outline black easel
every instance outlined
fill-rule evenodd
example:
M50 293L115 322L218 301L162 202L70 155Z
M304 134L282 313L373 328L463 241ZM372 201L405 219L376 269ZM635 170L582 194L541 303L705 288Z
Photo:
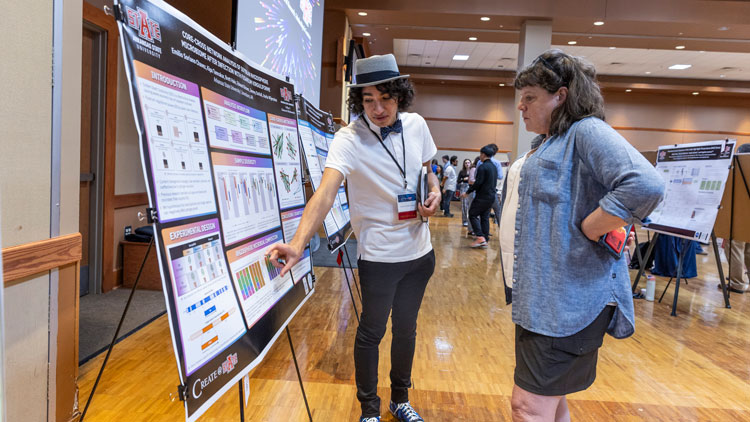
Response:
M301 390L310 422L313 422L313 420L303 383L296 355L295 349L294 349L289 329L287 324L286 332L289 343ZM240 420L240 421L245 422L244 407L245 409L243 378L238 382L239 390Z
M340 249L336 252L338 253L338 257L337 261L340 262L341 267L343 271L352 302L353 307L355 312L355 316L359 324L360 318L352 288L350 283L348 274L346 270L346 266L344 264L343 257L343 253ZM344 243L340 248L344 248L346 243ZM329 250L331 247L329 243ZM336 250L332 250L333 253Z
M241 422L245 422L244 407L245 409L244 396L244 388L243 384L244 380L242 379L241 378L238 384L239 388L239 394L240 416L240 420Z
M287 324L286 331L288 340L296 370L301 390L307 411L310 422L313 422L312 414L310 409L305 391L299 367L292 341L289 328Z
M109 347L90 394L80 418L78 422L83 422L93 398L102 375L110 356L114 346L117 342L118 336L132 300L134 294L140 279L142 272L151 249L154 243L154 236L152 236L136 277L131 290L129 297L122 314L114 335ZM148 208L147 211L149 224L153 224L155 220L156 211L152 208Z
M349 257L348 250L345 246L342 248L346 257L354 282L354 284L358 292L358 295L360 299L360 303L362 300L362 296L358 281L355 275L354 276L353 266ZM342 261L342 266L343 264L343 259Z
M725 304L725 308L731 309L729 298L729 293L720 259L715 233L712 230L711 239L718 271ZM645 257L640 257L640 252L638 252L640 267L637 275L632 287L633 292L636 292L639 281L645 269L645 262L651 257L654 246L661 233L655 232L647 250ZM683 239L682 249L679 256L675 290L671 316L676 316L676 308L679 291L679 283L682 276L682 265L687 248L687 243L690 239ZM671 278L660 298L659 301L660 303L671 281Z

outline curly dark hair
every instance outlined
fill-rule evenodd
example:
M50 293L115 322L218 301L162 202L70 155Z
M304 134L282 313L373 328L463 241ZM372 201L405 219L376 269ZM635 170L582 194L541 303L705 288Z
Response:
M405 111L410 107L414 99L415 91L411 82L406 78L402 78L375 85L380 93L387 94L398 101L398 111ZM347 103L350 112L359 115L364 114L362 87L350 88Z

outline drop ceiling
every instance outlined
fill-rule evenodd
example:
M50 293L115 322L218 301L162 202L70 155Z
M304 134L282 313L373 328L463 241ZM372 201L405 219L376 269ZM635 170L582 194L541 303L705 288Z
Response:
M569 45L554 45L553 48L558 48L572 55L585 57L594 64L599 74L625 76L703 79L750 81L750 54L743 53L704 51L597 47ZM496 43L469 41L458 41L403 39L398 38L393 40L393 52L400 66L457 69L515 71L517 67L518 45L513 43ZM690 68L683 70L670 70L669 67L676 64L691 64ZM468 61L453 60L454 55L469 55Z

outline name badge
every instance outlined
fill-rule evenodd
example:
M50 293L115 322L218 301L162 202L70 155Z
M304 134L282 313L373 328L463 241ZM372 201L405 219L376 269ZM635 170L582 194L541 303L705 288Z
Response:
M405 191L405 192L397 196L398 212L398 220L404 220L413 219L417 217L417 195L415 191Z

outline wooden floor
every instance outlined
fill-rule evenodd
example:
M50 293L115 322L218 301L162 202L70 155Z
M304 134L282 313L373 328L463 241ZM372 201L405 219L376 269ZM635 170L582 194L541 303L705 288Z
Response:
M717 287L718 277L712 254L698 257L699 277L681 285L677 317L671 317L672 286L661 303L636 300L637 333L627 340L616 340L608 336L600 353L598 379L589 390L568 396L573 421L750 421L750 294L732 294L732 309L725 309ZM411 401L427 421L510 421L510 396L513 386L514 348L510 306L505 306L495 236L486 250L471 250L458 218L431 218L432 235L437 257L437 268L428 288L420 314ZM315 422L357 421L360 408L355 396L352 350L357 325L341 269L317 268L317 290L290 325ZM85 421L184 421L184 409L179 401L170 401L170 394L176 391L178 380L166 315L117 345ZM282 336L265 359L251 374L251 397L246 412L246 421L296 422L308 420L287 343ZM200 421L239 421L237 389L233 389L211 408ZM103 357L99 356L81 367L80 386L81 407L85 402ZM381 348L380 395L387 404L390 336L386 336ZM657 277L657 298L667 281ZM383 407L383 421L394 421Z

